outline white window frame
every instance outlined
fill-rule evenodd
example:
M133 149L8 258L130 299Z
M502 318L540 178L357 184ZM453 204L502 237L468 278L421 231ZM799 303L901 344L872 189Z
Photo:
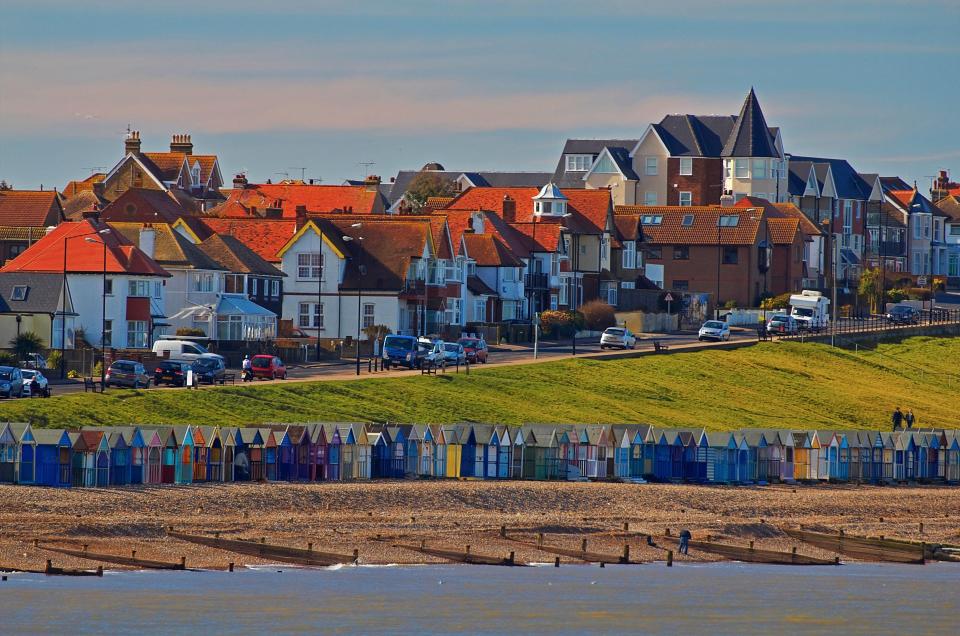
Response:
M679 167L678 174L682 176L693 176L693 159L684 157L679 159Z
M751 163L751 175L752 179L769 179L769 174L767 160L762 158L754 158Z
M590 170L593 162L593 156L589 154L568 154L566 157L566 172L586 172Z
M103 345L111 347L113 346L113 319L107 319L103 321L103 332L101 335L101 341Z
M194 272L192 279L192 291L199 293L211 293L215 291L214 276L212 273L204 272Z
M692 206L692 191L679 191L679 205L683 207L688 207Z
M487 303L484 298L478 298L474 300L474 313L473 317L475 322L486 323L486 307Z
M127 347L135 349L143 349L148 347L149 327L148 321L142 320L127 320Z
M275 298L279 298L280 294L280 281L275 279L271 281L271 297Z
M651 157L647 156L649 157L645 157L644 170L645 176L657 176L659 168L659 159L655 156Z
M375 322L375 303L363 303L362 312L362 327L365 328L374 326Z
M649 206L654 206L658 205L658 196L656 191L645 191L644 196L644 205Z
M622 267L625 269L636 269L636 257L637 253L635 241L626 241L623 243L622 258Z
M151 290L150 281L144 280L133 279L128 281L128 290L127 297L138 297L147 298L151 297Z
M297 281L306 281L322 279L323 271L323 256L322 252L305 252L297 254Z
M744 158L739 158L734 160L734 174L736 179L749 179L749 160Z

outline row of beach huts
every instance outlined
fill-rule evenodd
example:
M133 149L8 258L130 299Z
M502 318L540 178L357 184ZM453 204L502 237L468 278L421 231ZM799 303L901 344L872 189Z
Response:
M561 480L609 480L741 484L811 482L891 483L909 481L960 483L960 430L912 430L896 432L754 429L725 432L662 428L646 425L532 425L513 426L482 424L436 425L353 423L278 424L255 427L177 426L84 427L76 430L37 428L25 423L4 423L0 425L0 482L60 487L102 487L138 484L179 484L254 481L324 481L413 478L451 478Z

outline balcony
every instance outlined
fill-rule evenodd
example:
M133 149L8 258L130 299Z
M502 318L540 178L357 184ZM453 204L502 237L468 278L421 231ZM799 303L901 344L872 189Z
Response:
M897 256L902 256L906 255L906 245L904 242L894 241L884 241L880 243L874 241L869 243L869 251L872 255Z
M546 290L550 289L549 275L545 273L537 273L533 274L524 274L524 285L527 290Z
M400 298L407 299L422 299L425 295L429 298L455 298L460 296L461 284L454 282L438 284L431 283L425 287L425 281L417 279L406 280L403 288L400 292Z

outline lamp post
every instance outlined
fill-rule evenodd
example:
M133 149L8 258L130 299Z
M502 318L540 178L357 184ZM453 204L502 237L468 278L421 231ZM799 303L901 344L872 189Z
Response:
M719 303L720 299L720 279L722 254L721 235L721 214L717 220L717 259L716 282L715 309L715 319L719 321L720 315L720 307Z
M538 220L542 214L539 210L535 210L532 219L533 226L532 231L532 244L529 258L531 275L530 277L531 287L535 280L536 271L534 266L537 262L536 255L536 239ZM531 289L529 293L530 302L528 308L528 317L533 323L536 311L533 300L539 292L535 292ZM536 325L533 326L536 330Z
M317 333L316 352L316 358L319 363L321 355L320 330L319 314L322 301L322 286L323 264L323 241L324 243L323 229L318 220L315 226L318 232L320 245L319 250L319 264L317 294L317 303L312 318L312 322L314 322Z
M61 343L60 351L61 355L60 368L60 379L64 379L66 375L65 353L66 317L67 278L68 268L67 258L68 252L68 241L75 239L83 238L88 242L97 242L90 233L65 237L63 243L63 270L61 294ZM109 232L109 228L105 228L97 233L105 233Z
M357 291L358 304L357 313L356 376L360 376L361 371L360 342L361 327L362 323L362 283L365 272L365 268L363 262L363 236L352 237L346 235L341 238L347 242L355 240L358 244L359 255L358 256L358 268ZM351 228L362 228L362 222L351 224Z
M106 348L105 329L106 297L107 252L107 247L105 238L111 231L109 227L97 231L100 236L99 241L91 237L85 237L85 242L95 243L100 242L103 248L102 267L102 296L101 337L101 392L104 392L105 383L106 361L105 352Z

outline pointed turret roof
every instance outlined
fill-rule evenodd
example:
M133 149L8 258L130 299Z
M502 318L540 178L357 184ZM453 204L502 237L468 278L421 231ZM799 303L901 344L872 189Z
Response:
M746 98L721 154L722 157L771 157L780 158L774 139L768 127L753 88L752 87Z

